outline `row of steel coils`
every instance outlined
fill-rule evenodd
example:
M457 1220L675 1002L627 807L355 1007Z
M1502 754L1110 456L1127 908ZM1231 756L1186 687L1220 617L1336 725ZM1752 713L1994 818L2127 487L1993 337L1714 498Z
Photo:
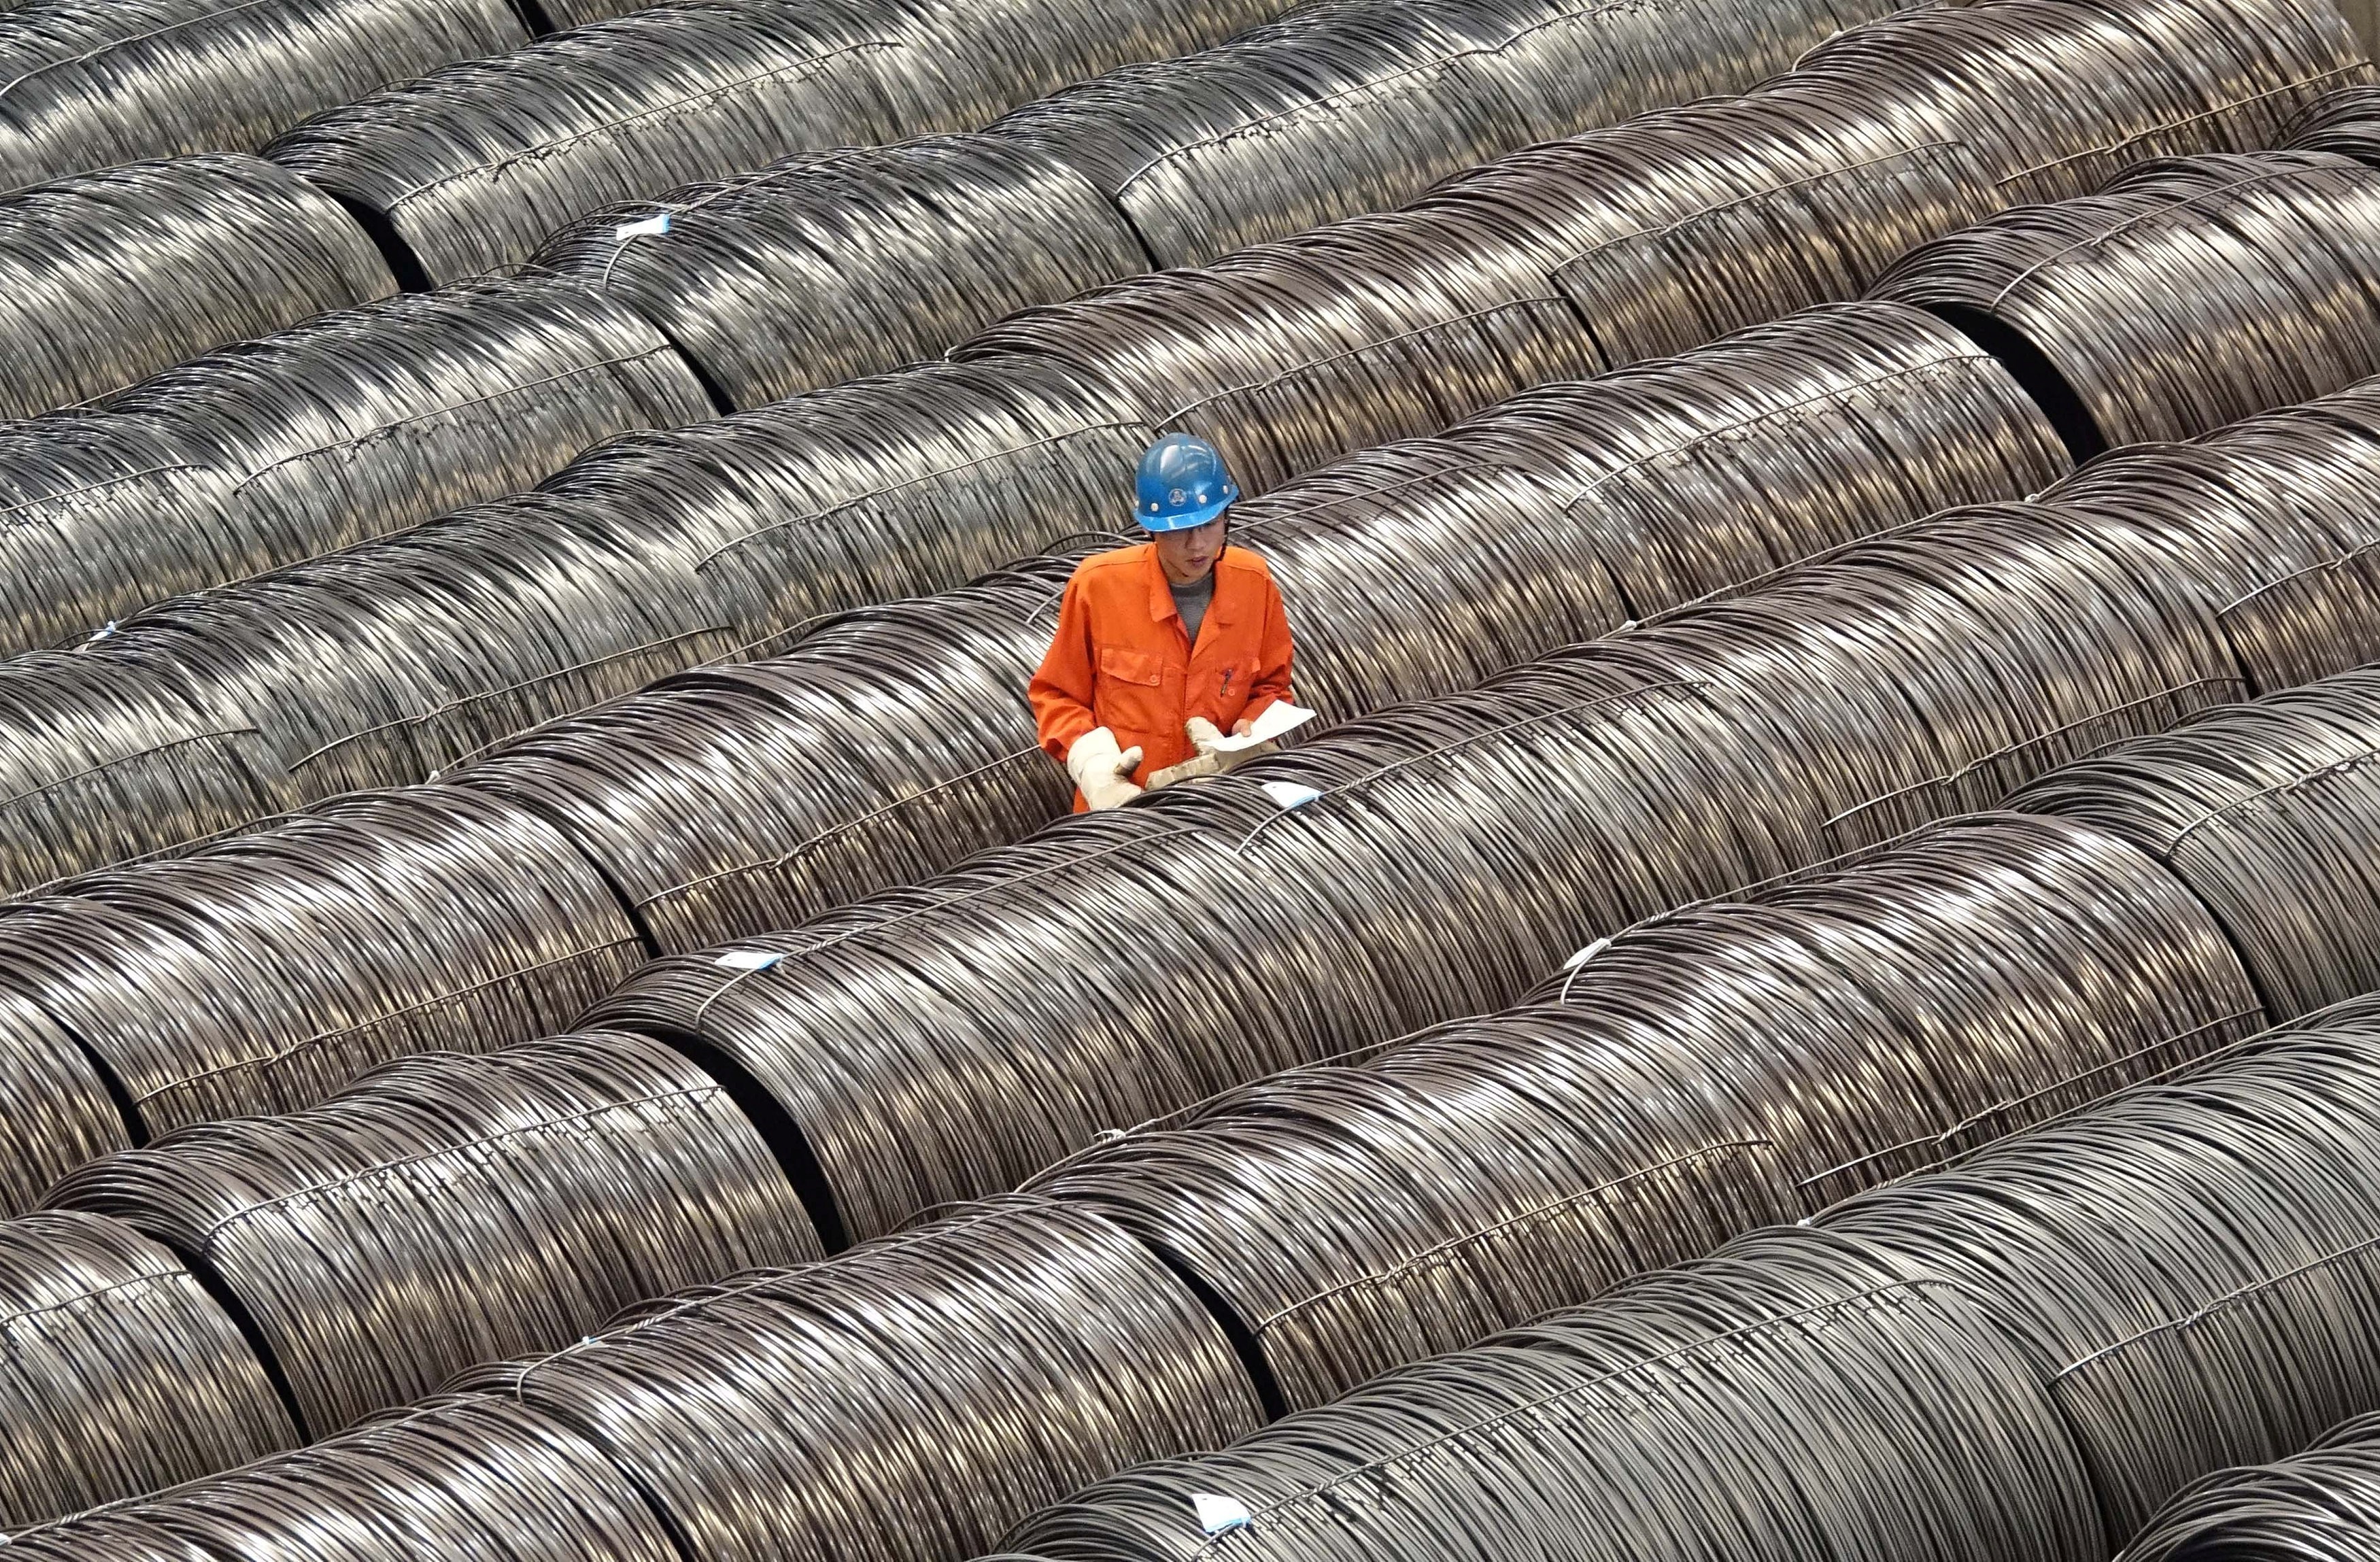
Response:
M0 372L0 413L20 418L106 400L106 413L35 423L38 450L1 464L0 505L14 516L12 573L46 584L8 604L10 648L63 644L171 595L241 579L529 486L608 434L700 418L714 397L744 408L940 353L1019 308L1059 301L1150 266L1124 209L1044 147L1055 131L832 150L735 183L674 192L674 178L587 199L645 198L636 222L593 219L532 268L558 285L502 286L460 265L438 305L386 298L414 263L400 250L384 258L344 207L356 194L253 158L213 155L112 168L0 200L0 261L10 337L26 345ZM1838 23L1791 0L1728 10L1742 37L1695 36L1696 73L1654 68L1683 37L1677 15L1605 6L1512 15L1473 0L1418 6L1369 1L1317 10L1289 29L1084 87L1062 99L1067 145L1105 145L1150 116L1152 93L1178 91L1187 138L1236 95L1216 79L1249 52L1302 76L1333 50L1334 31L1536 26L1520 53L1456 49L1468 72L1524 68L1577 87L1582 101L1461 143L1463 163L1623 116L1640 106L1744 85L1781 68ZM1318 86L1309 99L1278 103L1257 141L1295 169L1336 166L1323 140L1346 126L1343 102ZM548 236L519 182L567 178L566 159L494 163L473 198L539 242ZM1317 213L1296 190L1249 187L1236 176L1226 206L1269 236L1286 236ZM762 152L713 147L701 121L628 117L623 137L692 136L710 176L744 175ZM985 7L983 28L1109 40L1129 17L1063 26ZM358 515L286 514L288 490L369 489ZM1246 18L1220 6L1143 6L1204 36ZM628 18L620 27L702 27L743 17L732 6ZM1397 39L1418 92L1452 39ZM2309 81L2359 73L2336 40L2310 40ZM1348 179L1340 215L1419 193L1422 178L1366 191ZM522 95L516 70L462 67L501 106ZM618 62L667 80L650 49L623 39ZM323 130L321 146L376 157L378 139ZM188 361L217 346L289 327L265 348ZM582 108L613 100L564 76L549 87ZM438 138L457 147L497 141L449 126ZM407 361L404 375L373 372L387 351ZM1111 395L1074 393L1118 418ZM784 140L772 118L746 130ZM155 515L162 488L180 514ZM587 402L577 423L552 409ZM165 382L127 390L177 364Z
M716 369L631 297L548 278L413 296L203 359L27 441L29 463L92 445L116 464L55 487L153 486L206 521L268 492L288 528L189 568L202 586L342 548L0 671L73 754L26 759L19 890L140 854L0 913L3 1201L0 1247L6 1544L38 1556L964 1557L1010 1541L1044 1556L1653 1554L2076 1556L2130 1535L2173 1489L2219 1464L2281 1454L2376 1398L2358 1333L2371 1199L2353 1161L2373 1046L2352 1014L2251 1045L2263 1028L2376 987L2370 890L2373 589L2374 176L2337 155L2253 154L2321 88L2367 72L2313 13L2018 0L1854 32L1770 88L1513 157L1408 209L1012 321L945 364L706 423ZM1149 430L1213 430L1254 479L1241 528L1290 584L1308 684L1338 725L1264 767L1025 839L1064 804L1014 696L1071 556L1114 525L1116 474ZM1422 100L1553 40L1518 10L1411 77ZM696 23L675 11L538 55L648 73ZM396 351L422 379L389 401L319 394ZM1262 1423L1442 1350L1467 1350L1264 1433ZM1719 1259L1479 1342L1731 1241ZM469 72L397 101L459 124ZM1373 203L1437 171L1379 167L1346 184ZM263 164L220 162L223 178L319 202ZM1231 136L1208 172L1239 182L1270 152ZM1380 81L1424 56L1377 15ZM605 704L659 672L789 647ZM2103 444L2204 433L2222 433L2065 469ZM832 157L771 175L787 190L845 176ZM347 546L468 503L480 510L378 546ZM519 498L580 446L641 428ZM2188 1068L2189 1086L2099 1097Z
M1308 1404L1381 1367L1460 1344L1645 1268L2159 1071L2305 1008L2372 986L2353 765L2367 696L2357 678L2230 717L2244 738L2203 721L2168 750L2087 762L2032 794L2095 823L2081 841L1999 820L1975 825L1967 878L1913 928L1975 921L1975 902L2022 859L2037 893L1988 947L2012 972L2004 987L1963 995L1979 1041L1900 1071L1901 1097L1864 1088L1884 1062L1828 1071L1857 1054L1827 1027L1855 1010L1828 973L1858 970L1878 1019L1875 1045L1910 1046L1949 961L1985 947L1915 932L1896 966L1825 958L1842 939L1874 939L1877 906L1906 906L1958 831L1900 838L1930 817L1986 803L2068 756L2150 730L2245 688L2278 687L2358 659L2356 634L2369 636L2353 489L2368 489L2368 392L2262 418L2202 443L2101 462L2034 503L1915 518L1928 499L1886 510L1891 533L1804 570L1745 581L1742 562L1682 585L1681 601L1599 650L1558 652L1482 691L1343 725L1269 773L1234 778L1047 838L918 892L897 892L781 941L663 966L620 1001L715 1064L707 1073L635 1036L589 1036L476 1061L447 1057L406 1061L318 1107L282 1118L199 1128L115 1157L68 1178L58 1203L125 1217L195 1268L265 1349L273 1374L242 1366L222 1315L199 1309L188 1361L148 1367L150 1393L224 1378L246 1394L285 1386L276 1429L270 1399L127 1428L75 1408L72 1435L126 1459L143 1435L199 1470L402 1403L463 1372L492 1399L410 1414L262 1471L187 1492L213 1523L282 1522L244 1482L322 1483L382 1500L382 1477L339 1474L413 1467L452 1507L479 1459L606 1458L570 1466L569 1481L669 1491L671 1522L734 1556L795 1532L796 1514L753 1514L749 1471L763 1454L782 1461L790 1406L737 1399L772 1383L894 1429L942 1415L947 1447L985 1454L1002 1479L956 1489L947 1465L917 1474L915 1510L863 1503L884 1554L958 1556L1035 1502L1136 1459L1180 1453L1250 1430L1266 1405ZM1804 942L1802 979L1824 1016L1805 1050L1778 1058L1787 1083L1737 1076L1735 1121L1685 1103L1640 1154L1597 1139L1577 1150L1579 1184L1546 1186L1548 1123L1609 1110L1605 1090L1563 1108L1545 1088L1569 1066L1463 1093L1458 1123L1505 1096L1518 1116L1463 1176L1407 1181L1419 1206L1401 1229L1398 1201L1343 1188L1365 1174L1356 1162L1298 1220L1288 1199L1322 1174L1293 1133L1259 1155L1255 1126L1289 1116L1275 1094L1304 1088L1290 1075L1244 1104L1204 1096L1284 1065L1375 1051L1417 1023L1491 1011L1559 971L1546 997L1585 1006L1643 939L1727 908L1692 906L1875 842L1890 844L1846 873L1905 871L1846 894L1848 910L1803 902L1831 879L1757 897L1792 914L1746 938L1765 952L1785 926ZM844 1264L732 1279L925 1213L921 1195L876 1209L837 1153L947 1154L972 1122L1029 1146L1043 1130L944 1110L925 1072L905 1080L857 1050L833 1061L916 1108L876 1149L789 1089L758 1093L728 1049L762 1033L755 1013L799 1014L777 1037L821 1033L839 1009L857 1046L913 1017L914 1032L1009 1017L1051 1026L963 1060L932 1059L978 1079L1025 1067L1014 1100L1030 1119L1083 1109L1024 1173L1049 1172L1033 1197L871 1244ZM1973 421L1969 472L2001 470L2014 492L2056 470L2046 423L1977 354L1890 309L1847 309L1715 349L1699 394L1755 382L1763 350L1777 363L1871 355L1865 375L1742 410L1727 442L1808 426L1770 414L1814 400L1873 439L1883 387L1914 381ZM299 839L279 831L192 859L262 895L258 926L295 928L355 886L380 881L408 842L448 871L486 863L510 843L463 834L462 788L429 789L420 812L359 799L292 829L346 827L354 856L324 878L273 881L301 858ZM1106 863L1097 892L1229 904L1228 952L1185 929L1183 963L1160 952L1151 980L1176 985L1127 993L1065 943L1035 945L1062 925L1001 895L1046 882L1050 866ZM1019 1285L1047 1303L1045 1261L1007 1254L1011 1218L1072 1253L1107 1253L1119 1271L1084 1282L1131 1302L1075 1322L1101 1335L1094 1347L1060 1349L1039 1312L1006 1315L1014 1333L973 1322L946 1339L968 1360L920 1353L928 1319ZM820 1351L783 1320L818 1318L838 1344L855 1325L839 1308L864 1307L869 1359L901 1361L903 1409L804 1387L755 1355ZM1371 1174L1399 1185L1426 1134L1418 1088L1439 1058L1353 1117L1352 1071L1326 1072L1312 1106L1325 1144L1369 1120L1393 1153ZM281 997L310 951L208 935L217 966L170 1005L212 1023L223 1003ZM421 1011L382 1009L218 1072L354 1070ZM1749 972L1732 1044L1693 1047L1698 1065L1742 1069L1775 1047L1774 973ZM1559 394L1542 392L1506 410L1574 411L1599 388L1682 406L1696 359ZM470 1015L453 1039L484 1044L528 983L459 981L426 1009ZM1191 1291L1121 1231L1172 1257L1198 1250L1194 1223L1162 1202L1188 1190L1182 1208L1234 1198L1240 1220L1208 1241ZM136 1506L17 1543L87 1548L182 1523ZM1182 1113L1248 1136L1205 1156L1158 1122L1086 1156L1099 1129ZM637 1352L608 1366L604 1337L572 1346L625 1300L711 1281L625 1327ZM1344 1242L1306 1267L1250 1249L1253 1215L1276 1209L1293 1240ZM997 997L925 1009L917 976L972 961ZM81 1290L103 1299L159 1289L188 1302L154 1253ZM2091 943L2112 903L2171 941L2121 957ZM1587 1192L1649 1203L1603 1214L1606 1249L1580 1260ZM1642 1024L1643 976L1611 989L1599 1023ZM160 907L142 883L92 883L81 904ZM1024 1414L998 1393L1077 1405L1081 1428ZM2068 915L2080 941L2029 967L2022 953ZM1561 954L1652 914L1673 914L1566 966ZM2077 1006L2127 991L2140 1009L2082 1028ZM766 1485L785 1503L836 1489L832 1471ZM1235 1362L1201 1296L1263 1347ZM1320 793L1292 814L1249 781L1287 781ZM1099 947L1099 926L1163 926L1164 916L1097 913L1075 949ZM1779 540L1750 556L1771 560L1875 527ZM1840 481L1912 479L1904 461L1845 466ZM1257 1022L1213 1000L1214 986L1269 996ZM804 1434L803 1448L870 1447L848 1424ZM22 1322L75 1313L78 1338L91 1302L30 1301ZM2255 501L2259 476L2294 476L2284 512ZM1993 1029L2015 1023L2017 990L2038 990L2034 1035ZM1144 1023L1084 1035L1081 1015L1120 1010ZM179 1445L213 1428L263 1439L194 1452ZM2218 760L2237 751L2278 757L2235 782ZM1384 1231L1313 1218L1313 1209L1382 1215ZM634 959L625 935L558 952ZM485 1364L510 1352L563 1347L553 1363ZM407 934L351 933L355 949L404 947ZM1032 1221L1087 1221L1098 1235L1051 1236ZM1665 532L1682 558L1701 544L1678 517ZM1448 1206L1451 1191L1484 1186L1488 1208ZM883 1295L845 1289L849 1276L890 1276ZM1493 1265L1487 1279L1447 1266L1467 1253ZM856 1520L846 1507L814 1516L840 1535ZM36 1468L105 1471L109 1464L42 1459ZM651 1429L630 1435L627 1401L644 1404ZM1670 447L1709 452L1707 423ZM1560 1238L1554 1257L1530 1255L1541 1229ZM140 1374L113 1362L107 1393ZM1610 1061L1647 1056L1633 1035Z
M1038 752L1017 688L1046 628L1063 559L837 624L780 658L689 678L501 748L439 784L350 796L190 854L77 879L0 915L6 984L30 1016L98 1058L141 1134L226 1115L307 1106L382 1059L428 1047L526 1039L566 1025L655 951L690 951L915 881L1031 831L1064 806L1062 784ZM1242 535L1281 561L1303 626L1312 688L1341 717L1429 695L1459 697L1499 670L1657 613L1730 611L1711 599L1787 564L1958 504L2019 500L2057 478L2064 460L2051 426L1994 362L1924 316L1881 302L1801 316L1670 363L1521 395L1438 437L1356 456L1250 503ZM1957 763L1870 762L1825 781L1822 834L1787 850L1682 837L1666 882L1695 885L1994 796L2080 735L2352 665L2372 637L2361 619L2366 443L2355 420L2327 408L2220 442L2190 462L2238 471L2173 476L2158 548L2188 551L2159 585L2192 584L2189 609L2137 609L2155 652L2040 696L2041 735L1979 704ZM2209 194L2256 202L2280 190L2302 204L2243 212L2267 226L2307 208L2350 214L2372 179L2356 165L2297 154L2170 163L2080 205L2139 232L2142 194L2167 201L2135 275L2143 297L2203 296L2162 263L2226 213ZM2284 368L2297 343L2268 324L2269 351L2204 373L2197 316L2139 307L2133 321L2168 321L2162 371L2173 386L2322 388L2325 349L2351 350L2354 327L2322 302L2358 284L2303 239L2305 369ZM641 1024L714 1042L747 1023L760 1039L732 1044L738 1066L804 1098L829 1087L773 1056L783 1018L746 1011L748 983L715 1006L701 963L660 966L636 987ZM952 1124L1002 1141L902 1193L910 1172L853 1174L836 1198L878 1208L853 1229L874 1231L918 1203L1012 1183L1047 1145L1006 1129L1038 1105ZM321 608L318 637L286 641L322 678L369 679L358 625L394 595L359 589ZM1698 680L1742 657L1697 624L1641 627L1617 643ZM2089 524L2142 532L2131 464L2113 462L2060 490L2061 512L2093 503ZM60 819L27 847L73 846L110 823L64 788L21 795ZM1128 1071L1084 1107L1097 1128L1144 1097ZM1888 276L1932 284L1973 238L1953 238ZM1005 1089L953 1035L928 1051L989 1090ZM1065 1091L1045 1099L1057 1144L1076 1143L1082 1120ZM2070 659L2110 656L2087 618L2059 646ZM2054 316L2058 276L2039 270L2017 297ZM1633 890L1600 912L1614 926L1665 901ZM2071 331L2050 341L2081 382L2092 360ZM1342 1014L1326 1009L1297 1049L1324 1046ZM1245 1078L1245 1067L1207 1060L1189 1078ZM586 618L584 601L553 593L556 621ZM2288 490L2244 475L2295 462ZM1220 1038L1219 1059L1273 1058ZM53 1172L81 1158L79 1148L36 1158ZM281 626L303 622L287 597L273 597ZM195 769L200 745L168 749Z
M751 1128L674 1053L616 1035L397 1066L314 1112L193 1131L79 1173L52 1212L0 1227L9 1300L12 1546L36 1556L261 1556L313 1536L328 1556L479 1555L500 1535L531 1557L963 1557L1002 1543L1044 1557L1421 1556L1694 1556L1730 1533L1743 1555L1952 1557L2101 1556L2208 1471L2286 1453L2380 1399L2372 1126L2380 1041L2367 1003L2268 1028L2290 987L2322 999L2338 947L2374 945L2380 907L2359 867L2380 835L2380 678L2362 671L2236 707L2048 773L1996 812L1925 826L1847 863L1676 910L1553 966L1518 1006L1265 1082L1084 1156L1038 1184L822 1262ZM399 1415L359 1421L378 1397L455 1371L437 1356L467 1319L480 1349L548 1348L461 1371ZM536 1314L709 1266L716 1277L591 1326ZM667 1157L683 1208L631 1197L639 1156ZM179 1488L103 1507L108 1481ZM241 1336L268 1344L285 1405Z
M30 424L23 515L65 498L89 525L26 524L8 535L33 641L126 610L127 563L167 590L407 526L432 470L435 505L482 501L453 517L108 622L73 656L29 655L0 663L0 729L14 850L0 879L18 892L355 790L424 780L517 734L685 667L781 648L851 608L959 584L1019 554L1114 526L1120 473L1152 428L1183 424L1218 436L1250 482L1269 488L1381 441L1433 434L1523 388L1692 346L1733 327L1870 288L1900 251L2027 194L2077 189L2122 160L2106 147L2176 150L2265 142L2312 82L2337 73L2336 39L2276 12L2222 78L2239 103L2199 89L2172 63L2191 11L2178 0L2127 0L2131 33L2059 0L2020 0L1890 22L1888 54L1841 44L1755 96L1650 117L1511 158L1410 209L1025 317L979 339L962 361L856 382L722 420L612 440L524 494L503 490L604 433L698 418L698 383L647 322L550 282L402 298L386 316L333 316L269 342L200 359L126 395L125 411ZM2185 218L2354 225L2368 219L2372 181L2354 164L2295 161L2228 195L2187 185L2224 175L2171 173L2136 199ZM2022 86L2077 51L2092 52L2095 113L2046 103L2030 122L2007 111ZM406 376L371 372L372 411L302 389L395 355ZM2150 225L2126 250L2136 273L2200 260ZM2296 375L2298 394L2335 385L2350 337ZM1966 274L1972 260L1952 253L1883 292ZM1957 148L1911 142L1901 120L1922 114ZM2307 291L2305 318L2348 330Z

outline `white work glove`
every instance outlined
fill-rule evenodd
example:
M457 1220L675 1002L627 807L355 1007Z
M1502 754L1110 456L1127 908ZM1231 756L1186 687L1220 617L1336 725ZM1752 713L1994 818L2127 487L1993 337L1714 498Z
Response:
M1138 746L1120 751L1113 732L1105 726L1093 729L1076 740L1068 750L1065 766L1092 811L1114 808L1139 795L1142 789L1129 779L1141 764L1144 751Z

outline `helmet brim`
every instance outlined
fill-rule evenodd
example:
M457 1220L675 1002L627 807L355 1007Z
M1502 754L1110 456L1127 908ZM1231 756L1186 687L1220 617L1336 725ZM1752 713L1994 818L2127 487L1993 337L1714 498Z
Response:
M1222 515L1239 496L1234 489L1210 505L1162 516L1143 516L1138 519L1143 530L1153 534L1192 529L1208 524Z

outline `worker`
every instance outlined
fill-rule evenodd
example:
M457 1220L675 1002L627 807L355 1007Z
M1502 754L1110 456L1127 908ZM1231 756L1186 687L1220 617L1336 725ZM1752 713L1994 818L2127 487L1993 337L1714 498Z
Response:
M1245 734L1268 706L1290 696L1293 647L1281 598L1262 559L1226 544L1227 511L1239 495L1220 452L1205 440L1173 433L1148 449L1136 477L1135 517L1150 541L1094 555L1077 565L1064 590L1055 635L1028 690L1043 747L1063 764L1076 784L1075 811L1112 808L1138 795L1148 778L1212 750L1226 731Z

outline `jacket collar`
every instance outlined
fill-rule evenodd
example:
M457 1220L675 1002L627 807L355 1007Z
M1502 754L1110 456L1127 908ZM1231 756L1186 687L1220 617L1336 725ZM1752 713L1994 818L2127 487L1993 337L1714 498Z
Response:
M1227 546L1217 561L1213 574L1215 589L1207 612L1220 624L1227 624L1239 621L1239 592L1234 588L1241 571L1224 569L1224 564L1237 550ZM1145 570L1149 594L1149 608L1152 623L1180 620L1172 592L1172 588L1158 560L1155 543L1139 544L1146 551Z

